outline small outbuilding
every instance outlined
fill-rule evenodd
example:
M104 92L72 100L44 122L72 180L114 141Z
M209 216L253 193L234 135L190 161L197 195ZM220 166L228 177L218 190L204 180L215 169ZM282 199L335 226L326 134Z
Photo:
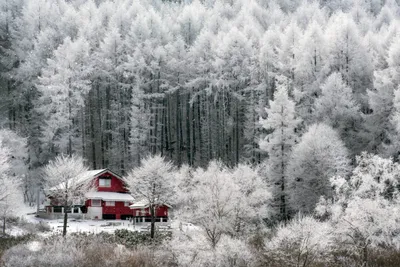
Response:
M151 222L151 216L149 208L149 202L146 200L140 200L131 205L130 204L130 209L132 209L133 213L133 218L136 223L147 222ZM169 208L170 210L171 206L167 204L166 204L159 206L156 210L156 222L168 222Z

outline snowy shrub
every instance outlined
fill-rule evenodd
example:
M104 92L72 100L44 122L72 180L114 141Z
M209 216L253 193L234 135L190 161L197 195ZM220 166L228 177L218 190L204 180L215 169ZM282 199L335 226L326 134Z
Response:
M28 243L15 246L5 252L3 256L4 266L7 267L21 266L28 267L38 267L42 266L55 267L63 267L78 266L78 263L84 259L84 255L81 246L73 239L57 238L40 243L40 247L33 247Z
M196 230L189 230L191 231L183 232L179 231L174 233L172 238L169 242L165 242L163 248L166 252L159 255L159 259L164 258L164 265L186 267L190 267L213 266L212 264L214 256L212 249L207 239L203 233Z
M128 247L134 247L152 245L159 245L165 240L167 240L171 238L171 233L169 232L160 232L153 238L152 239L148 232L140 232L132 231L124 229L117 229L114 233L115 238L115 242L122 244Z
M199 267L246 267L255 266L254 256L251 252L247 243L239 239L233 238L227 235L222 235L218 244L214 247L209 243L202 230L192 230L185 232L178 232L174 233L172 240L164 244L164 248L160 252L158 256L159 259L163 259L165 261L160 260L161 266Z
M43 240L35 240L22 244L16 245L5 252L2 258L3 264L6 267L10 266L35 267L49 266L60 267L66 266L71 267L95 267L99 266L108 267L126 266L137 267L141 267L145 266L150 267L157 266L153 252L148 248L143 246L131 250L122 244L114 243L112 239L107 239L102 236L88 235L76 235L66 238L62 238L58 236Z
M13 226L18 228L22 230L25 233L36 234L34 233L41 232L47 232L51 230L49 225L45 222L40 221L39 223L33 223L28 221L22 217L18 217L12 216L14 217L8 217L6 221L9 226Z
M248 244L240 239L232 238L227 235L223 236L215 249L215 260L216 266L221 267L246 267L255 266L254 260L254 256L251 252Z
M2 266L1 261L3 253L8 249L19 244L24 244L26 243L34 237L31 235L14 236L2 235L0 232L0 266Z
M268 262L273 262L272 267L275 264L285 266L310 266L314 263L322 260L329 261L330 253L334 246L333 239L333 230L331 226L328 222L321 222L311 217L298 217L289 222L286 226L282 223L276 230L276 232L272 239L266 241L266 257Z

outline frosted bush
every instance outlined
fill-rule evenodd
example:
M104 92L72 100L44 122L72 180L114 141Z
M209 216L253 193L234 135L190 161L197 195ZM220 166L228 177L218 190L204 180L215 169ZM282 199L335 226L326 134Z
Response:
M254 257L251 252L248 245L243 241L239 239L233 238L227 235L222 235L216 247L212 247L206 238L205 233L201 230L192 230L187 232L178 232L174 233L173 238L170 242L166 243L164 251L159 255L159 258L164 258L170 265L182 267L247 267L254 266ZM168 264L164 261L162 265L164 266Z
M285 266L309 266L313 263L321 259L325 261L331 256L329 254L334 247L333 233L333 229L328 222L321 222L311 217L299 217L294 219L286 225L282 224L278 227L275 234L272 239L266 241L266 257Z
M215 249L215 266L222 267L246 267L255 266L254 260L254 256L251 252L247 243L241 240L229 237L230 236L223 236Z
M78 263L83 260L84 256L82 248L76 240L58 238L44 243L41 248L37 246L32 247L32 243L18 245L6 251L3 257L4 265L6 267L24 266L25 267L39 267L43 266L54 267L64 267L78 266Z

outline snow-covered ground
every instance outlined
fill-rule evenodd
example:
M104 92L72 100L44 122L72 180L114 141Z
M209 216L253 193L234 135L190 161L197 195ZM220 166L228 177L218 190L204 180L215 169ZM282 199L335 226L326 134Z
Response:
M112 233L118 229L125 229L133 231L149 231L149 223L145 224L135 224L126 220L84 220L69 218L68 223L67 233L95 233L105 232ZM51 231L47 232L37 233L42 236L48 236L57 233L61 233L63 228L63 219L56 219L52 220L35 217L35 208L24 206L15 215L22 218L27 222L33 224L38 224L42 223L48 225ZM180 229L184 231L197 229L197 227L189 223L179 222L181 221L173 220L167 224L170 227L166 227L165 223L161 224L159 223L155 224L162 229ZM32 233L32 229L24 229L24 227L16 226L12 226L7 229L7 234L14 235L14 236L23 235L28 233Z
M79 220L69 219L68 222L68 227L67 232L70 233L84 232L91 233L109 232L110 233L114 232L117 229L126 229L134 231L140 231L140 227L136 227L128 221L118 221L112 220L114 221L100 220L96 221L92 220ZM58 232L61 233L63 228L63 219L53 220L42 220L41 221L46 223L51 227L51 232L56 233Z

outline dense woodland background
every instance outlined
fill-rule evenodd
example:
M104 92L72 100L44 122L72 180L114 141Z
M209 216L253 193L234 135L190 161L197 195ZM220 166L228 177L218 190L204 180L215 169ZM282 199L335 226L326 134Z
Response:
M392 156L397 160L398 152L400 97L400 6L395 0L287 1L238 0L171 1L147 0L102 1L60 0L3 0L0 4L0 97L1 128L13 130L20 138L8 138L20 144L27 143L27 157L23 155L23 146L13 146L29 170L25 176L26 184L37 182L35 171L57 155L77 153L83 155L94 169L107 167L123 175L147 154L160 154L178 165L205 166L211 159L219 159L232 168L240 163L260 164L277 150L267 144L281 144L281 154L291 154L291 147L299 142L311 124L324 123L335 130L344 144L352 165L356 156L362 151L374 152L385 157ZM269 102L279 87L285 88L288 99L281 98L282 115L286 100L295 105L290 112L292 123L282 138L276 136L280 126L273 124L266 108L271 108ZM268 112L280 112L279 108Z

